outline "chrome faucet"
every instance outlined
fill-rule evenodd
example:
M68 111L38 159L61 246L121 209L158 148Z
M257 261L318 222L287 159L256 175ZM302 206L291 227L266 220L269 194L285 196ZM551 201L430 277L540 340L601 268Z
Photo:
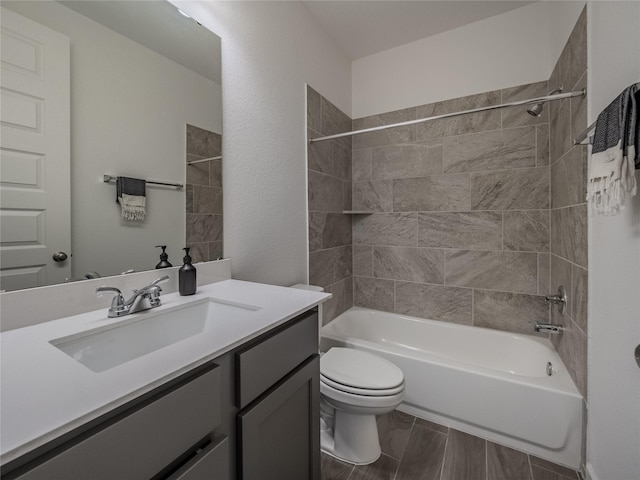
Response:
M545 302L549 303L557 306L561 316L564 315L567 309L567 292L561 284L558 288L558 295L548 295L544 298ZM564 327L555 323L542 323L536 322L536 326L533 328L536 332L543 333L549 333L553 335L559 335L564 331Z
M545 297L545 301L553 305L557 305L561 315L565 315L566 310L567 306L567 296L565 288L562 284L558 287L558 291L557 295L548 295Z
M547 295L545 298L545 302L557 306L560 314L564 316L566 311L567 303L567 295L564 286L560 285L558 289L558 293L555 295ZM564 327L562 325L550 323L542 323L536 322L534 329L537 332L541 333L560 334L564 331Z
M149 285L133 291L131 298L125 300L120 290L115 287L104 286L96 288L96 294L109 293L114 293L114 297L108 312L108 317L112 318L119 317L146 310L157 307L161 305L160 293L162 290L159 284L169 279L169 276L164 276L157 279Z

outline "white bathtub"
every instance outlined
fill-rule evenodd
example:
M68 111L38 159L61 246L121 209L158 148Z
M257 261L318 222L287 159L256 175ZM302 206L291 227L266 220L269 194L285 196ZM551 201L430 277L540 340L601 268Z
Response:
M464 326L416 318L357 307L353 307L321 329L323 352L332 346L347 346L375 353L391 361L403 370L406 382L406 395L400 410L537 456L576 469L580 468L582 433L582 398L561 360L548 339L481 328ZM547 376L547 362L552 363L553 375Z

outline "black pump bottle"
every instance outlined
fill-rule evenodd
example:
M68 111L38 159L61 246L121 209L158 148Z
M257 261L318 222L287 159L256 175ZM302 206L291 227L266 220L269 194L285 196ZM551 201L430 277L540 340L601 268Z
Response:
M162 252L160 255L160 262L154 267L157 269L172 267L172 265L168 260L168 255L165 250L167 246L165 245L159 245L155 247L158 248L162 248Z
M183 296L195 294L197 286L196 275L196 269L191 262L192 260L189 254L190 248L186 247L184 249L186 253L183 259L184 263L179 270L179 293Z

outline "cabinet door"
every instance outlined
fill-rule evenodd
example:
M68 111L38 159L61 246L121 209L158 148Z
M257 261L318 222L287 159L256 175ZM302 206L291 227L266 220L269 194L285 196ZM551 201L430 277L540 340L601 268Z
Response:
M319 355L314 355L238 415L240 477L244 480L320 480L319 411Z

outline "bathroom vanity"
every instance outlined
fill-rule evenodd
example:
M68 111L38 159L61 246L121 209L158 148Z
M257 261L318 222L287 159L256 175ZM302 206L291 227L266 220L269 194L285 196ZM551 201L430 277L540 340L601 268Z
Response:
M118 319L106 319L106 311L96 311L2 333L2 478L49 479L61 478L122 479L320 479L318 315L316 307L330 295L320 293L228 280L201 287L196 295L186 300L176 294L163 296L163 305L154 310ZM183 322L182 338L163 326L168 322ZM136 340L127 346L126 337Z

